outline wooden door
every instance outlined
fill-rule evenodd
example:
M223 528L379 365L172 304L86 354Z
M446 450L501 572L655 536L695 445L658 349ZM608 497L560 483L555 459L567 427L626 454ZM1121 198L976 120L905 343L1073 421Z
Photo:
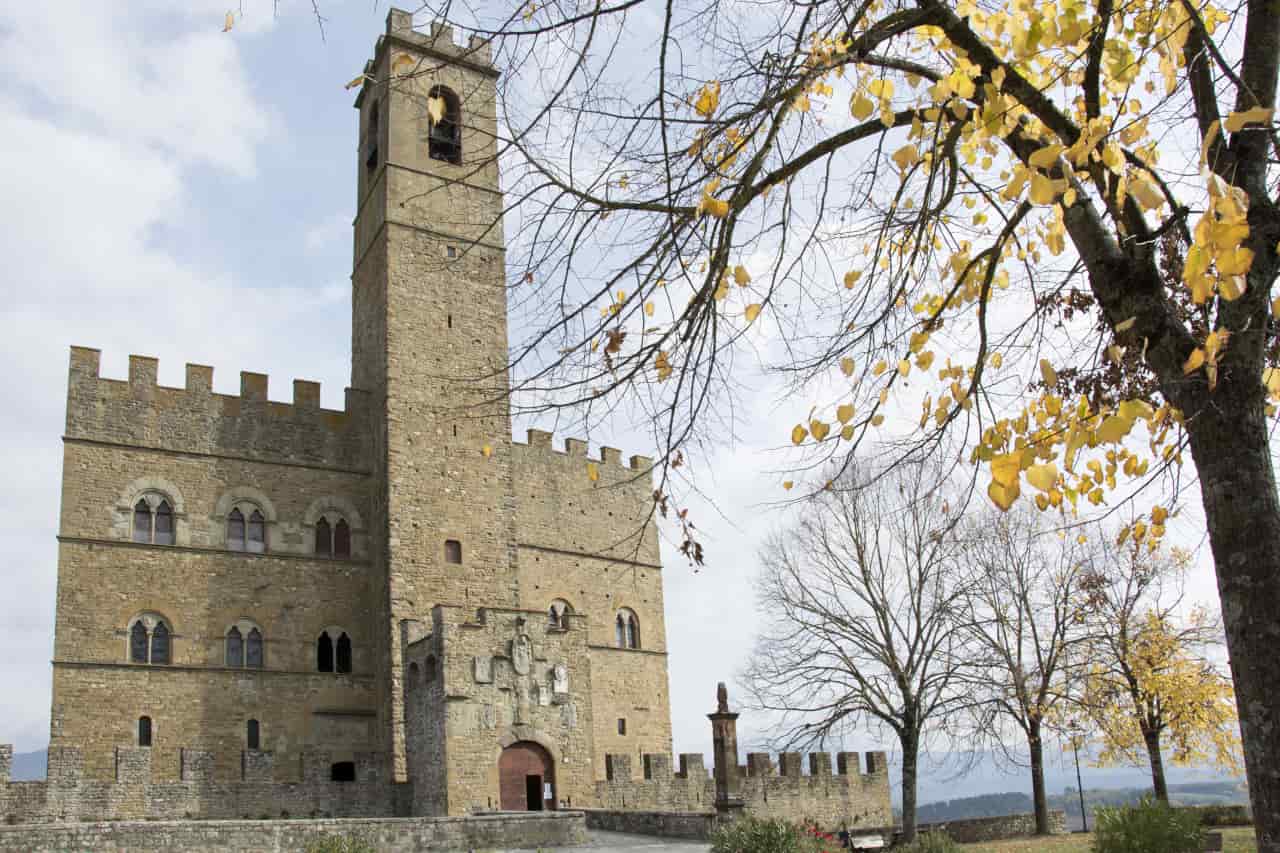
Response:
M535 743L526 741L517 743L503 750L499 758L500 806L502 810L519 811L555 809L554 764L546 749Z

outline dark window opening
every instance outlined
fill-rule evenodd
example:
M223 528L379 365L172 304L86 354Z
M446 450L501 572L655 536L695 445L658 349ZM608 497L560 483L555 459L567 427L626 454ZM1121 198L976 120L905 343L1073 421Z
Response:
M242 635L238 628L233 626L226 635L225 648L225 665L229 667L242 667L244 663L244 645Z
M148 663L148 635L144 625L140 620L135 622L130 631L130 660L134 663Z
M355 763L351 761L344 761L331 764L331 781L338 782L352 782L356 781Z
M626 630L624 618L620 613L616 618L615 623L615 645L620 648L625 648L626 642Z
M435 680L437 667L437 659L433 656L428 656L424 663L425 663L425 682L431 682Z
M150 716L141 716L138 721L138 734L137 738L139 747L152 747L152 722Z
M344 631L338 639L336 650L336 671L339 673L350 673L352 670L352 648L350 639Z
M451 329L452 327L452 318L451 314L448 314L446 318L447 320L447 328Z
M458 564L462 564L462 548L461 543L457 540L446 540L445 545L445 559L447 563Z
M428 107L429 113L435 108L439 115L439 120L429 118L428 151L430 158L453 164L461 164L462 160L460 103L456 94L446 87L436 86L431 89L428 95ZM443 109L439 109L439 101L433 106L432 101L438 99L443 102Z
M247 748L251 750L260 750L260 735L259 722L254 719L247 720L246 733Z
M263 641L262 635L257 628L253 628L249 632L246 643L246 666L252 668L262 668L264 664Z
M162 500L156 510L154 518L154 543L160 545L174 545L174 525L173 514L168 502Z
M620 735L626 735L626 718L617 718L617 733Z
M134 507L133 520L133 542L150 543L152 539L152 516L150 508L145 499L140 499Z
M170 664L170 636L168 627L161 621L156 626L151 635L150 664Z
M335 556L342 557L349 557L351 554L351 537L350 528L345 519L339 519L334 528L334 546L333 551Z
M366 150L365 163L367 170L372 173L378 165L378 149L380 133L380 103L375 100L371 105L365 146Z
M241 551L245 550L245 518L239 509L233 509L228 516L226 544L228 549Z
M317 647L317 668L319 672L333 672L334 668L334 652L332 640L327 632L322 632L318 640Z
M317 522L315 526L315 553L321 555L329 555L332 550L331 529L327 520L322 516Z
M249 519L246 550L253 553L265 553L265 519L260 511L254 510Z
M457 255L457 250L455 246L451 245L446 247L446 257L449 259L456 259Z
M626 633L627 647L632 649L636 649L640 648L640 638L638 621L634 614L629 614L627 621L627 629Z

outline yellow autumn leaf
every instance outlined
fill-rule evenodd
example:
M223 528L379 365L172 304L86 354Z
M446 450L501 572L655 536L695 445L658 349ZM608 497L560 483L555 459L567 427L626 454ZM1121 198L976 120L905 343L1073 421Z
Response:
M797 424L793 429L791 435L791 439L794 445L800 445L808 435L807 429L801 424Z
M928 370L934 361L935 354L932 350L921 353L916 360L916 367L922 370Z
M1040 172L1035 170L1031 176L1029 198L1032 203L1038 205L1048 205L1053 204L1059 191L1059 183Z
M1031 465L1026 472L1027 481L1034 487L1042 492L1048 492L1056 483L1058 476L1058 471L1055 464L1051 462L1045 464Z
M903 377L907 377L911 368L910 360L904 358L899 361L897 368L898 373Z
M234 13L231 11L227 11L224 20L224 27L222 32L227 32L231 31L234 25Z
M1240 112L1230 112L1224 126L1227 132L1234 133L1238 132L1247 124L1266 124L1270 122L1274 114L1274 109L1259 106Z
M792 489L794 485L793 481L788 480L783 482L783 486L784 490L788 490L788 491Z
M872 370L873 376L877 377L884 373L888 368L887 362L884 360L877 361Z
M1140 176L1130 180L1128 187L1129 193L1144 210L1155 210L1160 208L1165 201L1164 197L1155 185L1150 180Z
M1137 317L1133 316L1123 321L1115 326L1115 333L1121 333L1127 331L1135 325Z
M852 270L847 272L844 277L844 285L846 289L852 289L860 278L862 274L861 271Z
M352 89L363 84L366 78L364 74L361 74L345 84L344 88L348 90Z
M655 308L653 301L647 301L644 306L644 312L646 316L653 317Z
M1056 387L1058 379L1056 372L1047 359L1041 359L1039 363L1040 372L1044 382L1050 388Z
M842 425L852 420L855 414L855 407L851 404L843 404L837 407L837 418Z
M840 360L840 368L843 374L847 377L852 375L856 366L854 360L846 357Z
M1244 275L1248 273L1252 265L1254 254L1252 250L1244 246L1238 246L1230 251L1220 252L1215 258L1215 262L1221 275L1227 276Z
M988 488L988 496L997 507L1003 511L1007 511L1014 503L1020 493L1020 486L1016 480L1010 485L1003 484L993 479Z
M856 93L851 100L850 110L852 115L860 121L864 120L870 117L875 110L875 104L864 95L860 93Z
M718 105L720 90L720 84L717 80L703 86L694 105L695 111L704 118L710 117L715 111Z
M665 381L671 376L673 369L669 362L666 351L659 351L656 356L654 364L659 381Z
M1059 144L1052 144L1041 148L1034 152L1028 159L1028 164L1033 167L1040 169L1049 169L1053 167L1064 150L1066 146Z
M1196 371L1205 363L1206 357L1205 351L1201 348L1197 347L1190 355L1183 366L1184 375L1188 375Z
M815 419L810 421L809 428L811 434L816 441L821 441L829 434L830 426L822 421Z
M703 197L699 205L700 209L704 211L713 217L719 219L725 218L729 211L729 205L727 201L721 200L708 195Z
M741 265L739 265L734 267L733 274L735 283L741 286L745 286L751 281L751 277L746 269Z
M1097 440L1102 443L1119 443L1131 430L1134 424L1134 420L1113 414L1104 419L1096 431Z
M1017 451L1010 453L993 456L990 463L993 481L1004 486L1016 485L1020 477L1022 457L1022 451Z
M900 171L905 171L920 160L920 156L917 147L913 144L906 144L900 148L893 154L891 158L898 167Z
M744 316L747 322L750 323L754 321L761 311L761 304L751 304L746 306L744 312Z
M871 421L872 426L877 427L881 426L884 422L885 418L883 414L876 414Z

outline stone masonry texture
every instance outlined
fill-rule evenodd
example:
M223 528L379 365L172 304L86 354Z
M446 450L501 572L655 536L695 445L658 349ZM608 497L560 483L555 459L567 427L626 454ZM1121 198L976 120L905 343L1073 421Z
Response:
M651 459L534 430L513 441L507 398L507 292L497 157L496 78L486 42L457 46L448 27L413 30L409 13L392 9L359 94L358 193L353 233L351 384L341 410L323 409L317 383L294 380L291 403L270 400L268 376L241 372L239 394L213 393L213 367L187 364L184 388L159 386L156 359L131 355L127 379L103 378L97 349L71 348L65 425L48 781L9 784L7 763L0 760L0 811L10 823L114 819L444 816L497 809L503 771L510 791L527 789L499 765L503 754L539 757L546 808L603 807L706 813L717 796L701 756L683 756L674 773L661 561L653 519ZM883 764L859 776L856 755L850 772L831 775L829 758L801 776L798 757L782 759L783 775L754 771L737 781L745 804L754 811L864 821L889 812ZM428 99L447 89L460 110L460 163L430 157ZM620 647L614 629L620 613L634 615L640 631L637 647ZM340 521L348 548L316 548L327 528L333 544ZM400 75L404 57L418 72Z

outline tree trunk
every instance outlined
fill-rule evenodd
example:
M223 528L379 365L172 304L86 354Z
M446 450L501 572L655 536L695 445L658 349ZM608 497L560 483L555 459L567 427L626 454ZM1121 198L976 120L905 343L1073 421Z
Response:
M1142 728L1151 770L1154 794L1157 800L1167 805L1169 800L1161 752L1159 732L1143 725Z
M902 778L902 842L909 843L916 838L916 810L918 746L918 739L914 734L899 738L903 755Z
M1033 800L1037 835L1050 835L1049 814L1045 788L1043 758L1043 746L1040 722L1036 720L1031 723L1028 735L1028 741L1033 790Z
M1227 639L1259 853L1280 853L1280 703L1276 686L1280 684L1280 520L1280 507L1271 458L1260 382L1221 384L1207 405L1186 420L1193 454L1199 476Z

